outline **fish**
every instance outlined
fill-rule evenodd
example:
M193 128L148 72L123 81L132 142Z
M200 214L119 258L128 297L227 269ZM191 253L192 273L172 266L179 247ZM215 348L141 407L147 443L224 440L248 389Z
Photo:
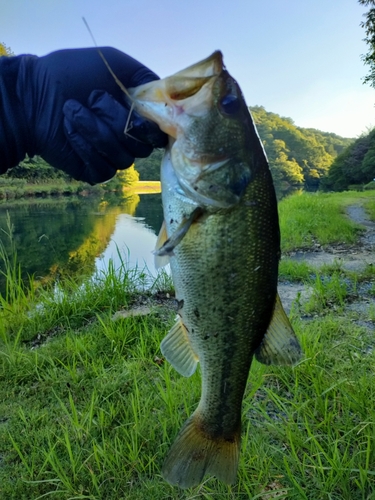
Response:
M168 483L184 488L196 486L209 474L230 485L236 481L241 442L242 402L253 357L265 364L294 364L300 360L302 353L300 345L277 294L278 267L280 256L280 234L276 196L267 158L239 85L226 69L221 51L215 51L211 56L169 77L129 89L133 106L142 116L155 122L170 138L161 165L161 179L164 222L157 241L156 262L160 267L170 263L178 308L177 321L161 343L162 354L182 376L189 377L195 372L199 363L201 372L201 397L197 408L184 424L167 454L161 473Z

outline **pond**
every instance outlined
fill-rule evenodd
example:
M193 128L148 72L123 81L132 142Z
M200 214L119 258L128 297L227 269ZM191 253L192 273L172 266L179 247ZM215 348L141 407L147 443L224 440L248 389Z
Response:
M146 268L147 274L156 278L157 272L154 266L154 257L152 253L163 218L160 193L154 194L142 194L135 191L126 193L108 195L104 198L92 197L62 197L26 200L10 203L0 203L0 242L9 258L13 257L15 248L24 279L30 274L37 280L45 283L66 276L77 278L91 276L106 269L111 259L116 270L123 260L129 268ZM5 269L3 261L0 257L0 293L5 294L5 279L1 272ZM276 189L279 199L291 191ZM8 236L10 223L12 227L13 248Z
M120 267L121 261L125 261L130 268L147 268L147 272L153 276L157 276L152 253L163 218L160 194L134 194L112 196L108 198L51 198L0 204L0 239L6 254L11 258L15 248L24 277L32 274L37 281L47 282L66 276L81 277L90 276L107 268L109 261L113 261L115 268ZM4 294L5 286L5 278L0 276L0 292ZM9 236L9 222L12 227L13 248ZM0 271L4 271L4 262L0 260Z

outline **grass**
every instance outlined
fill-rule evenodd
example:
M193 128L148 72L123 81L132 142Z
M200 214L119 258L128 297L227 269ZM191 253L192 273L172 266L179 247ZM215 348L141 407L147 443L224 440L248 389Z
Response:
M36 198L71 196L75 195L82 196L95 195L97 196L114 192L123 192L123 185L118 177L114 177L110 182L93 186L81 181L72 180L67 180L60 178L40 180L37 182L28 182L24 179L14 179L0 178L0 200L17 200L35 197ZM145 191L139 192L160 192L160 183L151 181L146 184Z
M35 289L19 280L15 248L14 259L6 262L10 293L0 301L0 499L134 499L177 500L208 499L243 500L300 499L361 500L375 498L375 385L373 381L375 346L372 330L362 325L346 307L361 285L366 284L369 298L375 282L375 272L371 266L358 273L346 273L338 263L315 270L303 262L296 263L284 258L280 267L283 279L304 282L312 288L312 299L294 308L291 318L305 354L303 361L293 368L266 367L254 361L243 406L243 437L238 480L235 485L227 486L210 477L198 487L183 491L165 484L159 473L168 448L186 417L194 410L200 395L200 370L189 379L181 378L163 358L159 350L160 342L174 321L175 310L169 297L171 285L165 277L147 291L142 271L128 271L123 264L118 270L111 267L96 279L79 284L66 280L48 289ZM151 309L148 315L113 318L116 312L145 304ZM300 226L299 234L309 234L312 225L307 221L307 227ZM374 321L375 311L371 308L368 320ZM13 235L9 224L8 237Z
M47 181L39 183L28 183L24 180L18 179L12 179L2 183L0 181L0 200L11 200L30 197L63 196L67 196L85 194L88 192L97 194L102 192L102 188L88 186L83 183L74 181L70 182L69 183L59 179L52 181Z
M371 199L366 202L365 207L367 213L372 221L375 221L375 199Z
M28 182L23 179L0 179L0 200L16 200L33 197L42 198L49 196L67 196L80 195L84 196L91 195L101 195L113 191L118 191L129 192L137 194L161 193L160 181L139 181L132 185L124 187L116 177L110 183L93 186L83 182L73 180L69 181L62 179L47 179L43 181L35 182Z
M298 281L306 282L315 274L315 270L305 261L294 261L289 258L285 258L280 261L279 270L279 279L283 280Z
M355 243L362 228L343 215L345 214L345 209L349 204L364 203L369 210L374 209L375 205L371 199L375 195L374 191L359 193L350 192L338 193L303 193L285 198L279 204L280 223L282 239L282 251L287 252L293 250L310 248L317 244L321 245L342 243L347 244Z

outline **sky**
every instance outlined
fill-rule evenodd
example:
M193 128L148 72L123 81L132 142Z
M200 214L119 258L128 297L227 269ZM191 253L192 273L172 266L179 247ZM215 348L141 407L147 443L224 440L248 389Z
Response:
M249 106L263 105L266 110L292 119L297 126L315 128L347 137L357 137L375 126L375 89L363 84L363 77L369 72L360 57L368 51L364 40L364 30L359 26L366 9L355 0L191 0L0 0L0 42L5 43L16 55L26 53L41 56L58 49L94 46L93 42L82 20L85 16L99 46L113 46L133 56L162 77L168 76L206 57L218 49L222 51L227 69L240 85Z

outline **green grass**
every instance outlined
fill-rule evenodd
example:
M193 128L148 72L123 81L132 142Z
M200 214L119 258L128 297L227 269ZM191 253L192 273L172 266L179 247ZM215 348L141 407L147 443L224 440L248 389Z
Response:
M59 180L38 183L26 183L26 181L18 179L11 179L6 182L0 183L0 199L6 200L32 197L63 196L78 194L85 190L83 183L73 182L69 183ZM97 192L97 189L92 190Z
M148 291L143 272L110 268L97 279L80 284L66 280L49 289L36 288L19 280L15 248L14 260L8 261L6 269L10 293L0 301L0 499L10 500L46 498L108 500L132 499L179 500L205 499L246 500L297 499L362 500L375 498L375 390L374 377L375 345L373 331L360 325L346 308L361 283L375 284L375 273L372 265L359 274L344 272L339 263L314 270L302 262L295 264L289 259L282 259L281 274L283 278L308 284L312 289L311 299L292 311L292 322L304 349L304 359L294 368L267 367L253 362L243 406L243 435L238 481L231 487L209 477L198 487L185 491L166 485L159 472L169 447L183 422L196 406L200 395L200 370L189 379L179 376L169 364L163 361L159 348L160 342L174 321L175 309L167 294L172 286L165 276ZM151 308L148 315L114 319L117 311L145 304ZM375 312L370 307L369 320L374 322Z
M244 404L243 446L237 485L229 487L209 478L197 488L184 492L165 484L159 474L162 462L171 441L184 420L192 411L198 401L200 390L199 373L189 379L182 378L166 363L161 362L159 344L175 313L162 306L156 306L148 316L112 321L112 315L122 302L113 307L109 302L93 307L93 315L89 318L83 301L75 309L74 328L70 324L71 313L62 308L54 312L56 332L51 327L51 317L43 324L43 311L28 321L37 321L40 333L30 338L31 328L23 341L21 323L11 329L3 323L1 328L0 415L0 498L76 498L109 499L267 498L266 491L277 489L287 492L282 498L370 498L375 491L374 470L375 456L374 439L375 435L374 388L372 377L374 354L366 349L374 341L366 330L355 326L347 319L329 315L306 323L295 319L294 325L303 345L306 359L295 368L271 368L254 363ZM125 287L125 303L131 298Z
M315 270L305 261L294 261L289 258L285 258L280 261L279 270L279 279L283 280L298 281L307 282L315 274Z
M282 200L279 204L280 223L282 239L282 251L287 252L301 248L310 248L315 244L324 245L338 243L350 244L356 242L358 238L358 233L362 228L344 216L346 207L351 204L365 203L368 208L375 206L371 199L375 195L373 191L360 193L347 192L341 193L304 193L297 195L293 195Z
M367 201L365 205L365 208L367 213L372 221L375 221L375 197L373 197L373 199Z
M122 186L116 178L107 184L102 184L91 186L83 182L73 180L67 181L61 178L40 180L37 182L28 182L23 179L14 179L0 178L0 200L4 201L11 200L11 201L32 198L45 198L51 196L57 197L78 195L81 196L94 195L98 196L113 191L122 191Z

